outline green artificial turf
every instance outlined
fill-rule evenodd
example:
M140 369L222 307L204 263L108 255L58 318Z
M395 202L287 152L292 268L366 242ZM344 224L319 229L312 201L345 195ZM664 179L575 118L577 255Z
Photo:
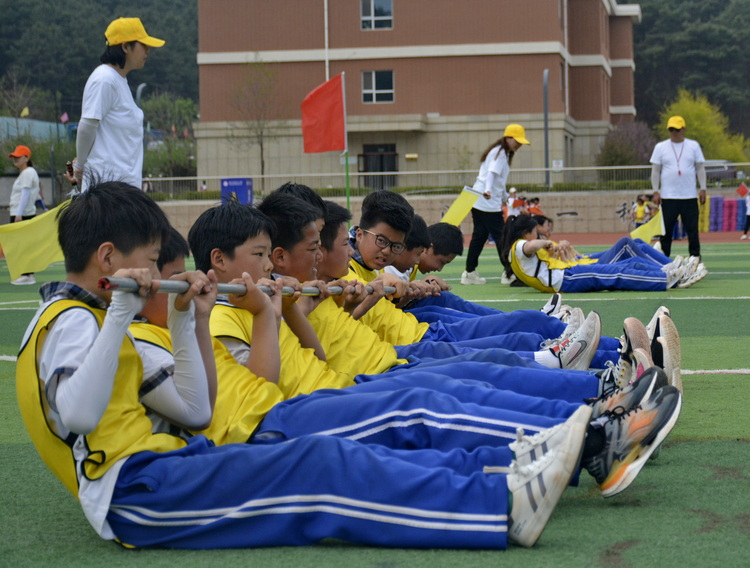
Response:
M0 546L0 566L111 567L197 567L246 565L268 567L339 566L384 568L391 567L485 566L578 568L585 567L624 568L646 566L683 567L740 566L747 565L747 543L750 536L750 422L746 408L750 395L749 358L747 354L747 306L750 299L750 245L744 243L704 246L704 260L711 274L702 282L686 290L639 294L621 292L569 295L564 302L601 313L605 335L620 335L622 319L631 315L647 322L658 305L668 305L682 337L685 396L681 417L658 458L651 461L628 490L611 499L602 500L592 479L583 473L579 487L568 488L537 546L529 550L514 547L506 551L392 550L329 542L306 548L200 551L126 550L98 538L90 528L77 503L43 465L26 435L15 402L14 382L15 364L7 359L15 356L38 297L34 287L11 287L6 268L0 263L0 394ZM505 310L541 307L548 297L528 288L513 288L499 285L500 272L495 251L487 248L481 258L480 273L491 280L484 286L461 286L458 282L464 259L457 259L443 274L459 295ZM59 265L37 275L40 282L64 276ZM685 254L685 245L677 244L674 254ZM711 370L723 370L721 374L699 373Z

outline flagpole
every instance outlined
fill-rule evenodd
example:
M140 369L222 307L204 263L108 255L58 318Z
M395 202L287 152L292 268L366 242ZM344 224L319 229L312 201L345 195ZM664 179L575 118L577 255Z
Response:
M345 165L346 189L346 199L347 209L351 211L350 196L350 178L349 163L348 140L348 133L346 117L346 100L345 77L345 72L342 72L342 92L344 116L345 151L344 149Z

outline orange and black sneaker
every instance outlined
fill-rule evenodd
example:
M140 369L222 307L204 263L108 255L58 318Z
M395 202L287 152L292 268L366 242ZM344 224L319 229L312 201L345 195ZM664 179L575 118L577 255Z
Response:
M645 402L631 409L626 409L619 406L605 412L600 419L609 418L602 426L606 440L603 449L593 456L584 457L582 465L596 480L604 497L611 497L625 490L633 481L650 457L676 424L680 412L682 398L679 390L672 386L665 386L652 394Z
M640 371L639 378L626 387L609 391L597 398L585 400L593 407L592 419L595 419L619 407L626 410L636 407L649 398L653 392L668 385L667 374L661 369L653 365L648 368ZM636 349L634 353L642 352L642 349Z

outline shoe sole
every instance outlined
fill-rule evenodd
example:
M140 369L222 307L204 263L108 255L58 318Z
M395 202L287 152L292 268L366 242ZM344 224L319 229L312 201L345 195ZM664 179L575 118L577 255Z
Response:
M628 339L630 350L632 351L639 348L647 352L650 352L650 343L647 330L643 323L639 320L632 317L624 319L623 328L625 334Z
M656 339L662 346L662 351L668 353L669 357L663 356L663 365L662 367L667 374L669 384L677 388L681 394L684 392L681 376L681 355L680 338L673 320L669 317L662 317L659 322L660 332L660 336Z
M649 340L649 346L654 339L654 338L658 329L658 321L661 316L664 315L671 317L670 310L664 306L660 306L655 312L646 328L648 334Z
M616 495L627 489L637 476L653 454L671 431L679 418L682 404L682 396L680 395L670 418L659 431L653 441L642 447L633 461L627 468L622 477L618 480L616 484L602 491L602 496L606 498Z

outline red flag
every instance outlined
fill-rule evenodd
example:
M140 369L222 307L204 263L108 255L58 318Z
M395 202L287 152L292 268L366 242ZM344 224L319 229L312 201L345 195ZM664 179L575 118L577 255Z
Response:
M747 187L744 182L742 182L736 191L741 197L744 197L748 192L749 191Z
M305 153L315 153L331 151L342 151L347 149L343 73L342 73L314 89L306 96L301 105L302 115L302 130Z

